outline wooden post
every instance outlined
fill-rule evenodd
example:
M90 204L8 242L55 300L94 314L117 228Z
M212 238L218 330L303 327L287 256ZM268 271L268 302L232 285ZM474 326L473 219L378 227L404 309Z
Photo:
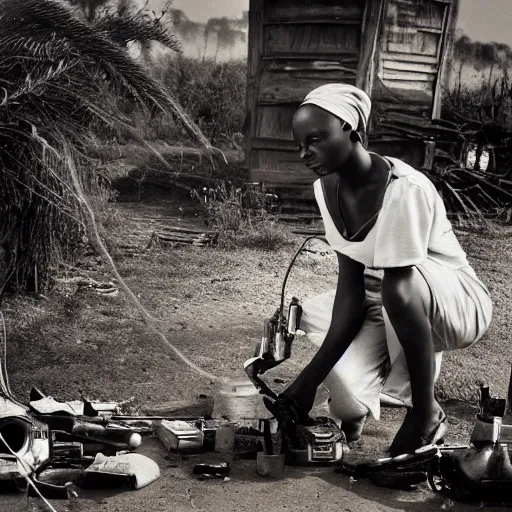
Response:
M435 152L436 143L432 141L425 141L425 150L423 168L427 170L431 170L433 167Z
M439 64L438 72L435 86L432 113L432 119L439 119L441 116L442 102L442 89L443 83L447 83L449 79L451 68L451 62L450 55L452 54L455 30L460 2L460 0L451 0L451 4L447 5L447 14L443 29L443 40L441 44L441 58Z
M375 53L377 49L379 32L381 23L382 9L384 4L384 0L367 0L365 10L365 16L362 25L363 34L361 34L362 40L360 53L360 57L357 69L356 80L356 86L364 91L371 97L372 81L372 75Z
M256 113L260 80L261 68L261 58L263 51L263 28L264 0L250 0L249 9L248 58L247 84L246 105L246 121L244 124L245 148L245 167L251 170L253 166L252 149L252 139L256 134Z
M362 25L363 29L361 36L362 40L359 63L358 64L356 78L356 86L366 92L371 98L372 96L374 69L376 64L376 57L378 54L379 38L382 16L385 5L385 0L367 0L365 10L364 20ZM363 141L363 145L367 146L367 134L370 130L370 126L372 115Z

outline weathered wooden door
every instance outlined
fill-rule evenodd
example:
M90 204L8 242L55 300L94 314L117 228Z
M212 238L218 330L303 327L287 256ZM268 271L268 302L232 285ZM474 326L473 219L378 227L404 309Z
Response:
M411 163L419 166L423 164L425 149L424 141L428 141L433 134L439 135L439 128L431 124L431 119L440 117L441 99L441 79L450 63L444 62L448 54L447 49L452 37L452 26L455 21L458 0L385 0L381 17L379 40L376 50L371 90L372 102L372 119L370 129L370 143L374 149L384 151L388 154L393 153Z
M314 88L328 82L342 82L355 84L362 42L362 26L366 4L366 0L251 0L250 4L248 120L246 133L248 164L251 170L251 180L271 184L281 195L284 203L313 198L311 183L318 177L300 162L297 146L293 140L291 129L292 116L305 95Z

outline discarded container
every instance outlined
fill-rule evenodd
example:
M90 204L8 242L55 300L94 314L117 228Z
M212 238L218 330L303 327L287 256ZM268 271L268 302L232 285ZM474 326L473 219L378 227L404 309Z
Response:
M162 420L154 422L154 430L157 437L168 450L176 452L185 453L197 452L203 450L203 441L204 437L203 432L199 429L191 422L177 420L175 421Z
M218 428L215 433L215 452L222 453L231 453L234 451L235 439L235 434L233 426L229 425L223 425Z
M285 465L285 454L269 455L263 452L259 452L257 455L256 464L256 470L259 475L264 477L268 477L277 479L281 479L283 476Z

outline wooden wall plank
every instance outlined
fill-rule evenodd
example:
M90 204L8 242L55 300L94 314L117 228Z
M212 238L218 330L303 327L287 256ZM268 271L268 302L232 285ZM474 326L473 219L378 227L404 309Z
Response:
M273 150L285 151L287 152L298 153L299 149L297 144L294 139L287 138L267 137L254 137L252 143L252 149Z
M339 72L348 73L352 75L356 75L356 67L354 64L346 63L341 59L302 59L298 60L282 59L277 58L270 61L265 62L263 66L263 72L284 72L289 73L293 76L299 73L309 73L313 72L318 76L325 76L334 72Z
M388 61L393 60L396 62L404 61L405 62L423 63L432 65L437 66L437 57L419 54L415 54L395 52L391 53L385 51L381 51L380 55L381 59Z
M351 25L360 25L360 20L356 19L356 20L347 19L336 16L337 17L324 17L316 19L302 18L296 18L292 20L279 21L275 21L265 22L264 25L304 25L302 24L311 25L316 25L320 24L325 25L337 25L340 29L344 26Z
M277 52L305 52L312 53L337 52L350 53L358 55L359 51L359 45L360 31L358 26L349 26L341 30L336 25L272 25L264 27L263 31L264 49L265 54L271 54Z
M384 82L376 76L374 85L372 99L375 106L378 102L382 101L388 104L427 105L430 109L432 105L432 91L433 87L432 83L424 82L415 87L413 82L399 82L399 87L394 83Z
M414 79L401 79L397 80L389 79L382 79L381 82L382 86L388 90L388 94L397 95L400 91L404 91L407 93L410 91L417 91L423 93L430 104L432 104L434 85L433 80L425 81L421 81ZM407 94L402 99L403 101L407 101Z
M437 57L440 40L440 35L438 34L425 32L417 32L414 34L405 34L403 38L397 36L384 42L384 50L389 52L408 53L419 55L425 55Z
M263 61L288 60L292 61L317 60L321 61L326 60L331 60L335 59L347 66L352 65L357 66L359 59L358 55L345 53L341 49L337 51L321 51L311 52L307 51L299 52L295 52L281 51L263 55L262 59Z
M433 82L436 73L423 73L412 71L407 72L400 70L384 70L382 74L382 78L385 83L386 80L401 81L414 81L429 82Z
M304 164L300 156L299 151L292 153L288 151L270 150L258 150L260 163L259 168L264 169L270 169L282 171L293 170L299 168L306 172L306 171L311 172Z
M415 72L433 74L437 74L437 68L435 64L428 64L413 62L408 62L392 60L382 60L382 66L384 70L396 70L410 72Z
M402 26L413 26L425 28L442 29L443 24L444 8L443 4L437 4L429 0L421 2L408 2L408 6L407 4L398 0L390 0L391 7L394 3L397 9L392 15L396 16L393 21Z
M298 165L297 168L285 170L275 170L267 168L252 169L251 177L254 181L270 183L273 185L281 184L287 186L294 185L295 187L304 186L311 186L313 182L317 180L318 176L307 169L303 170Z
M312 20L320 19L325 17L340 18L347 20L360 20L361 18L364 6L364 1L358 0L345 0L341 2L338 0L281 0L267 2L265 17L266 21L292 21L300 18Z
M293 116L300 102L295 103L297 104L287 105L263 106L258 106L256 116L256 130L254 136L259 137L284 139L293 140L291 125Z
M379 110L384 113L391 113L395 112L408 114L413 115L418 117L429 118L430 108L428 105L413 105L401 103L400 104L394 103L387 103L381 100L379 102Z
M302 102L306 94L315 88L326 83L330 83L342 81L346 83L355 84L355 76L343 75L337 78L333 78L327 79L320 76L313 78L300 78L285 76L281 76L277 73L272 75L268 74L263 75L258 100L259 105L292 104L296 104Z

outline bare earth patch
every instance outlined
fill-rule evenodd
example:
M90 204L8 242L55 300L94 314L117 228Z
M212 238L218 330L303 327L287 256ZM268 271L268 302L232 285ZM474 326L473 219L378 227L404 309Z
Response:
M174 206L174 201L152 203L123 203L116 205L117 227L112 234L115 243L123 240L136 249L129 257L123 249L114 250L119 272L147 310L160 321L160 330L199 367L218 376L238 380L244 379L242 364L251 355L261 335L262 321L278 307L283 276L292 256L304 238L298 236L292 247L273 252L250 250L227 251L214 248L186 247L147 247L153 226L148 219L162 218L173 225L202 225L192 208ZM24 401L33 385L60 399L76 399L83 395L91 399L118 400L134 399L134 405L162 403L173 399L192 399L201 393L216 395L216 383L197 375L176 358L171 350L145 325L139 312L122 291L116 297L103 297L91 289L61 284L48 298L7 299L3 306L8 332L8 364L13 392ZM287 469L285 481L267 482L255 475L255 461L234 461L231 482L193 480L190 469L193 459L171 468L156 440L146 439L140 451L156 459L162 470L162 478L144 490L115 494L85 493L80 510L130 511L249 510L350 510L439 510L443 500L424 487L411 493L381 489L361 480L349 490L348 479L329 470ZM511 284L512 228L498 227L486 233L462 233L458 234L472 264L492 293L495 309L491 330L475 346L461 352L446 354L438 389L439 397L452 400L443 404L449 416L449 442L467 443L475 411L473 404L479 381L489 381L492 395L505 396L512 356L512 307ZM336 260L324 244L314 243L315 253L307 252L300 257L289 279L288 296L308 297L336 286ZM387 409L380 422L370 421L365 430L363 444L350 455L370 457L383 452L399 425L404 411ZM305 342L296 341L291 359L268 374L270 378L292 379L313 353ZM107 264L91 258L87 267L68 272L68 277L84 274L98 281L113 280ZM0 496L1 510L18 510L22 502L15 496ZM66 503L55 502L56 510L66 510ZM453 399L471 400L464 404ZM455 510L468 510L457 504Z

